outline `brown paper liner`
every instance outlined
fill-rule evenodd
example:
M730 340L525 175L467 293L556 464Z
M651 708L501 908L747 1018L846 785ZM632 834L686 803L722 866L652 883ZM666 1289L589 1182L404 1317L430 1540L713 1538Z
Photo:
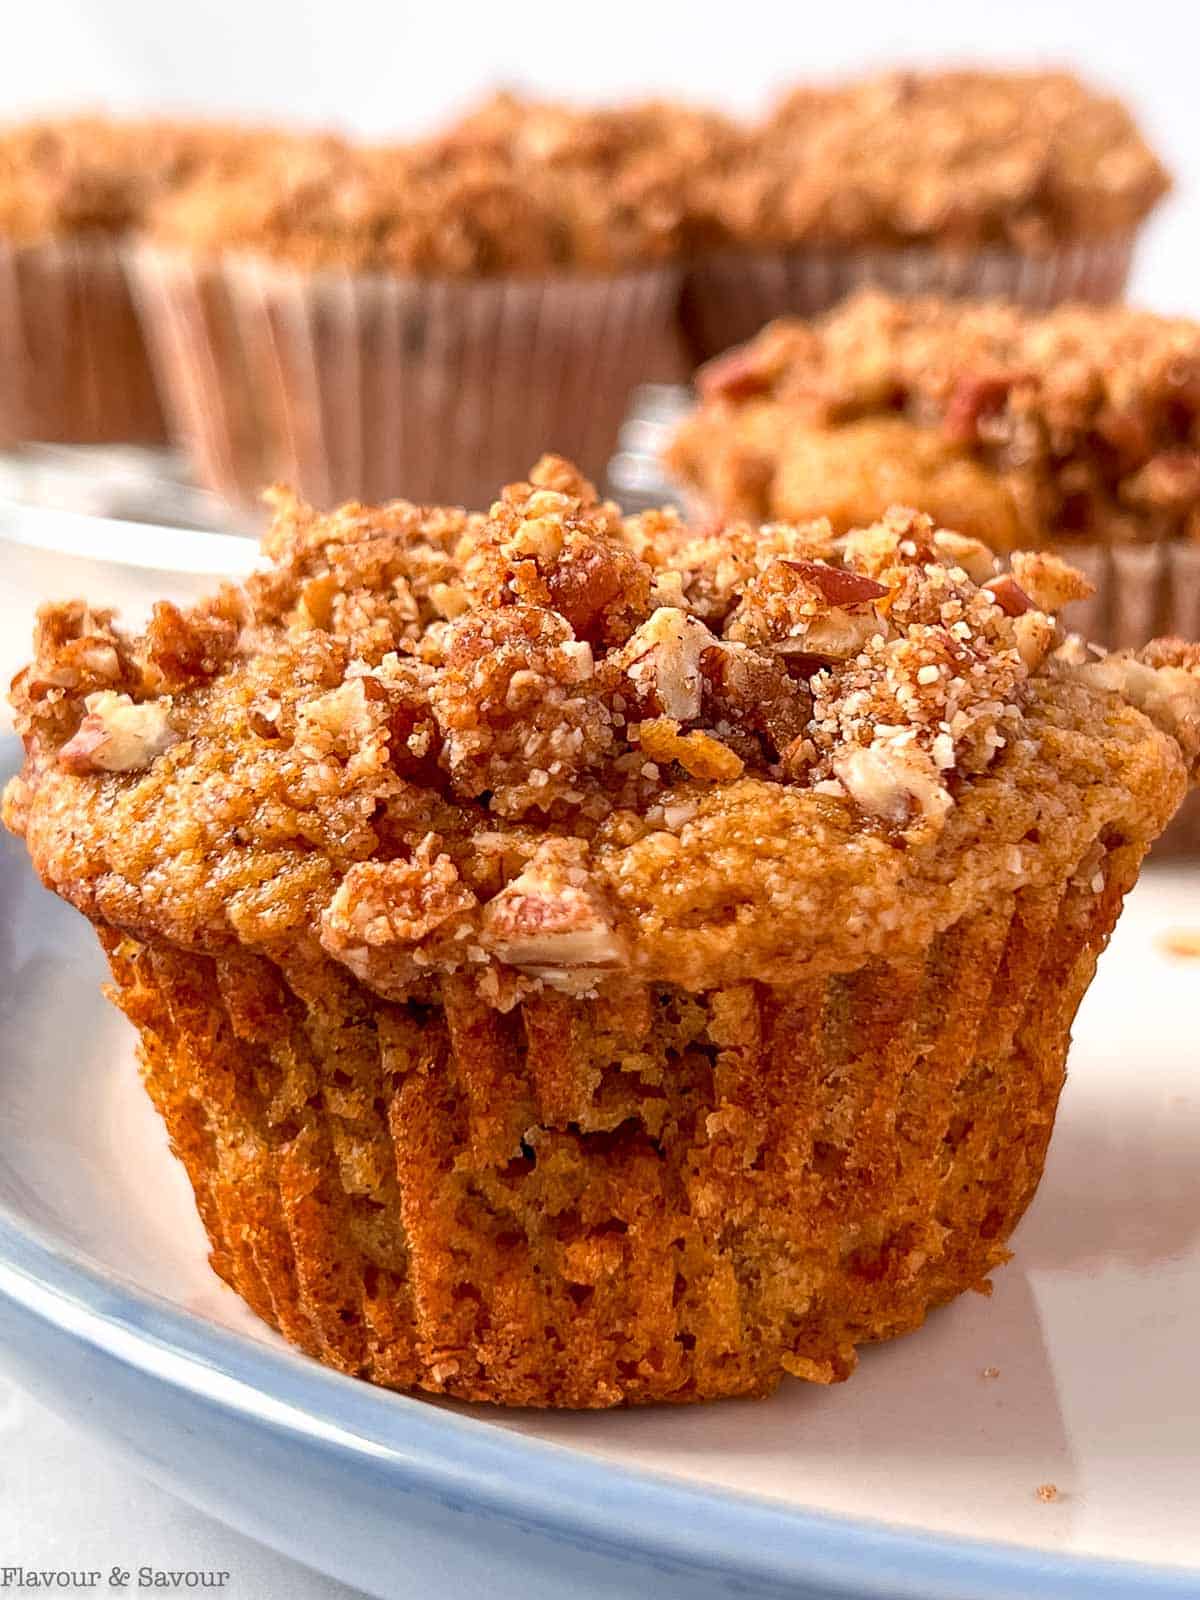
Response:
M1155 636L1168 635L1200 640L1200 543L1169 541L1144 545L1110 546L1063 540L1055 552L1089 576L1096 590L1091 599L1073 604L1065 619L1073 631L1110 649L1138 648Z
M162 411L120 246L103 236L15 245L0 239L0 446L29 441L90 444L163 442L166 436Z
M682 319L689 345L698 363L752 337L769 321L784 315L811 317L827 310L856 290L870 285L901 295L937 294L955 298L1005 298L1033 309L1046 309L1069 299L1103 304L1120 299L1131 265L1135 236L1130 234L1100 241L1085 241L1036 257L997 247L966 254L920 247L866 250L819 248L769 253L734 252L708 257L689 269L683 290Z
M1057 887L1019 890L946 929L919 958L872 964L784 989L746 982L701 993L629 984L589 1001L546 991L506 1014L487 1008L468 979L444 978L438 1005L387 1004L340 970L251 955L197 956L103 930L121 1006L140 1029L146 1083L191 1178L218 1272L275 1328L321 1361L379 1383L507 1404L586 1406L769 1393L785 1371L826 1383L851 1372L857 1344L904 1332L1006 1259L1005 1241L1038 1185L1062 1082L1071 1022L1139 864L1142 846L1111 837L1082 842L1079 868Z
M679 274L660 267L618 276L458 282L330 273L306 274L243 258L205 265L144 248L134 258L139 293L168 407L203 482L233 502L254 504L264 484L283 479L323 507L347 499L489 504L501 484L521 478L541 453L553 449L600 475L613 447L631 388L644 379L679 377L684 365L674 320Z
M1200 640L1200 544L1188 541L1168 541L1142 546L1107 546L1063 541L1056 552L1088 575L1097 590L1091 599L1073 604L1063 620L1075 632L1110 649L1139 648L1158 635ZM1156 857L1200 851L1200 792L1190 795L1154 849Z

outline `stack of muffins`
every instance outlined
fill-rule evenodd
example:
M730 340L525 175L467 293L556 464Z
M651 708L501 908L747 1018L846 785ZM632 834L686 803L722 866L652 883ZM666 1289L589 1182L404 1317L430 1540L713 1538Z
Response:
M43 880L94 923L139 1042L146 1084L192 1182L218 1271L262 1318L325 1363L382 1384L501 1404L595 1406L767 1394L785 1374L827 1384L850 1376L861 1344L902 1334L1000 1265L1046 1160L1074 1016L1145 854L1200 779L1200 643L1200 455L1200 329L1100 303L1120 295L1136 230L1167 182L1124 110L1061 74L952 73L798 91L759 127L655 103L607 113L500 97L423 144L364 150L336 138L182 133L145 181L91 204L82 176L11 251L54 258L69 216L103 239L141 313L168 413L206 480L239 502L284 476L323 508L276 487L264 570L186 612L162 602L138 634L80 601L45 607L12 699L27 758L3 805ZM633 382L673 374L774 314L791 314L708 365L669 462L696 507L623 517L571 462L539 452L555 442L601 466ZM1059 613L1082 606L1113 652L1065 631Z

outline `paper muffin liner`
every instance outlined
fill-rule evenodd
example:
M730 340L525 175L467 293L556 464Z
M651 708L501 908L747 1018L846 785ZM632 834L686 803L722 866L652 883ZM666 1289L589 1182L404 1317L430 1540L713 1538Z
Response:
M0 446L29 441L90 444L123 443L153 444L165 440L164 420L140 322L134 305L121 247L101 235L20 245L0 240Z
M769 321L785 315L812 317L829 309L855 291L870 285L900 295L938 294L952 298L1004 298L1038 311L1072 299L1105 304L1120 298L1130 271L1135 239L1132 233L1096 241L1082 241L1037 257L998 247L963 253L917 246L888 249L815 248L773 252L727 252L707 257L689 269L683 292L683 324L697 363L753 336Z
M341 969L280 968L256 954L199 956L102 928L119 1004L140 1030L145 1082L190 1176L217 1270L264 1320L321 1361L385 1385L508 1404L583 1406L769 1393L784 1372L826 1383L850 1374L856 1344L905 1332L1006 1258L1005 1242L1038 1185L1064 1073L1071 1021L1138 868L1143 846L1109 834L1088 843L1066 881L1017 891L963 917L916 956L777 989L748 981L699 993L633 983L588 1000L546 990L506 1013L487 1008L468 978L444 977L436 1002L385 1003Z
M233 502L253 505L265 483L286 480L317 505L393 498L486 507L500 483L521 479L542 452L554 449L598 475L612 450L631 388L643 379L678 378L685 367L675 321L680 276L675 268L655 268L614 276L459 281L294 271L244 257L206 264L143 248L134 257L139 293L169 410L202 481Z
M1200 543L1189 541L1165 541L1143 545L1115 546L1064 540L1055 551L1089 577L1096 591L1088 601L1074 603L1066 620L1074 631L1110 649L1139 648L1155 636L1168 635L1200 640Z
M1110 649L1139 648L1158 635L1200 640L1200 544L1190 541L1164 541L1146 545L1108 546L1070 541L1062 543L1056 552L1088 575L1097 591L1089 600L1073 604L1064 620L1073 631ZM1154 848L1155 856L1200 851L1200 794L1191 794Z

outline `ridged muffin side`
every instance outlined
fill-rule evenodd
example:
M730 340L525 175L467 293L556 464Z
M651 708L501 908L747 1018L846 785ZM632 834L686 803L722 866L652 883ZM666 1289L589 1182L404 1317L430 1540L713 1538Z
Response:
M545 993L502 1015L448 977L433 1008L386 1003L349 978L310 1003L286 991L275 968L247 957L197 957L104 931L119 1005L140 1030L144 1080L191 1179L218 1271L263 1319L319 1360L384 1385L512 1405L592 1407L770 1393L786 1373L825 1383L849 1376L860 1344L911 1331L931 1308L987 1281L1040 1179L1064 1074L1071 1022L1138 866L1139 848L1125 842L1089 856L1087 870L1054 889L1021 891L939 934L925 956L782 988L744 982L698 994L665 986L630 986L594 1002Z

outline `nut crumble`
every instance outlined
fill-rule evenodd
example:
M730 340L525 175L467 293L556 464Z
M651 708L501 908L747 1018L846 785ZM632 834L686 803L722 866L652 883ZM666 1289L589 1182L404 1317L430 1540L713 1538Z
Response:
M1066 306L1042 315L1004 303L903 300L867 291L812 324L783 320L700 372L701 408L680 430L668 457L673 470L725 515L785 519L809 516L821 500L839 530L873 520L893 501L917 504L1002 551L1052 540L1124 544L1200 538L1200 325L1123 307Z
M1066 73L967 70L932 72L901 70L832 86L804 85L785 97L757 132L741 165L713 182L710 205L730 242L748 246L841 245L898 245L929 240L948 250L1003 244L1034 255L1062 241L1129 230L1148 213L1169 187L1169 178L1124 106Z

